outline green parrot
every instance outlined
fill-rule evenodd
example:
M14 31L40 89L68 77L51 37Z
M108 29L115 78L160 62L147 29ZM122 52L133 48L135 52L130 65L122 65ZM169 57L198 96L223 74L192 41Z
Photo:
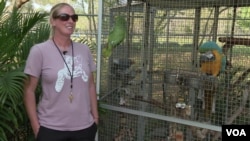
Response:
M119 15L115 18L115 22L113 27L110 32L108 36L108 41L106 45L103 49L103 55L106 59L106 57L110 57L111 54L114 48L118 46L119 44L123 42L126 36L127 30L127 24L125 19L126 18L120 15Z
M213 78L217 78L218 75L219 77L219 74L225 72L226 66L226 58L222 51L222 50L216 43L212 41L207 41L209 42L206 42L199 47L200 57L200 71L208 76L212 76ZM213 82L205 82L206 87L204 90L204 97L203 101L205 102L204 107L205 113L205 117L208 119L212 118L211 117L211 113L215 112L215 102L216 96L213 95L216 93L216 84Z

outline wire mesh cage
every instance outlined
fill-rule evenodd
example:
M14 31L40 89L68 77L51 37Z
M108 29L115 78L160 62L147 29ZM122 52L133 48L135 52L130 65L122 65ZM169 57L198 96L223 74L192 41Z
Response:
M112 140L117 141L176 141L221 140L221 125L226 124L249 124L250 120L249 117L249 50L250 40L249 36L250 12L250 0L181 0L177 1L167 0L129 0L127 1L119 1L115 4L111 6L104 6L103 27L103 51L110 49L111 54L102 58L101 83L101 90L100 97L101 107L107 110L105 114L101 115L101 120L99 134L99 140L108 141ZM108 43L112 43L110 35L114 30L117 25L116 17L124 17L126 23L118 31L126 36L118 43L109 48ZM112 3L112 0L106 0L105 3ZM115 42L117 36L111 37Z

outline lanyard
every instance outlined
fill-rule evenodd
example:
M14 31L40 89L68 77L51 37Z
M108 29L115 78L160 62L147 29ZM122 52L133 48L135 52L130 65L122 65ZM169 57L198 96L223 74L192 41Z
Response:
M74 52L73 43L71 40L72 54L72 71L70 71L70 69L67 63L66 62L65 58L64 57L59 48L55 42L54 39L52 39L54 44L61 56L67 68L70 75L71 85L70 86L71 92L69 96L70 102L72 102L73 98L73 92L72 94L73 85L73 81L74 73L73 75L74 71Z

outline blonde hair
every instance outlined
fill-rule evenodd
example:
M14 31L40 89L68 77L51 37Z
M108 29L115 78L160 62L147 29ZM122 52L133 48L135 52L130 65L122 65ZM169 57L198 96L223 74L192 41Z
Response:
M49 20L50 24L52 19L53 20L58 14L61 8L66 6L71 7L74 12L75 10L74 9L70 4L66 3L59 3L55 5L51 8L49 16ZM54 28L51 24L50 37L50 38L54 36Z

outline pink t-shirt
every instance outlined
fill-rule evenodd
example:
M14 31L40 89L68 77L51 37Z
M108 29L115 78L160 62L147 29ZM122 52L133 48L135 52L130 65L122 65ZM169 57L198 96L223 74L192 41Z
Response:
M64 61L58 50L54 44L52 40L48 40L42 43L34 45L31 49L27 60L26 65L24 72L27 74L34 76L41 79L42 89L42 96L39 101L37 109L40 125L49 128L57 130L66 131L72 131L84 129L92 125L94 122L93 118L91 114L90 104L89 87L88 79L92 72L96 70L96 66L90 51L86 45L74 42L73 43L74 56L73 57L74 61L73 84L72 92L73 94L73 99L71 103L69 99L71 81L69 70L70 70L72 74L72 49L71 47L65 55L63 55L65 62L69 65L65 65Z

